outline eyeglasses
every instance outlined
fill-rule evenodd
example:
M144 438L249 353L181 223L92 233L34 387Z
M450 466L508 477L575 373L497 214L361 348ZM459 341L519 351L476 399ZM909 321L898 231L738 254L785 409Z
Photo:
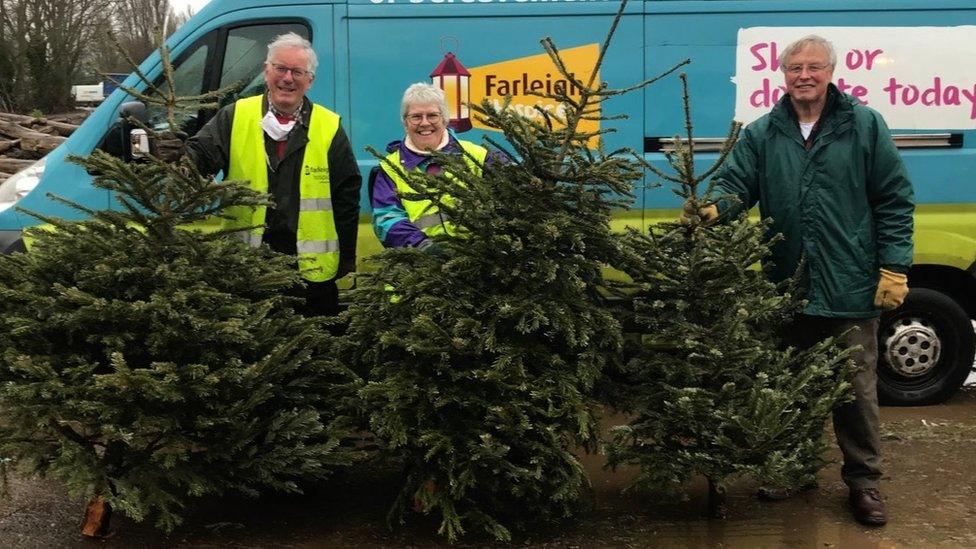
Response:
M786 72L796 75L801 74L805 67L808 74L814 75L818 74L829 68L831 65L823 64L816 64L810 65L795 64L791 65L786 65L785 68Z
M271 65L275 73L280 76L284 76L289 72L297 79L301 79L305 77L314 74L310 71L296 68L291 68L280 64L272 63Z
M442 118L441 113L415 113L406 115L405 118L412 124L418 124L422 123L425 118L432 124L438 124Z

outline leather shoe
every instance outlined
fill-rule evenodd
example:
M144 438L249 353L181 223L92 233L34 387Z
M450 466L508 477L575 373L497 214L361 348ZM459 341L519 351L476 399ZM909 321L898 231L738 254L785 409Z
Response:
M871 488L865 489L852 489L850 492L849 501L852 513L854 517L859 523L870 526L882 526L886 524L887 520L885 506L877 489Z

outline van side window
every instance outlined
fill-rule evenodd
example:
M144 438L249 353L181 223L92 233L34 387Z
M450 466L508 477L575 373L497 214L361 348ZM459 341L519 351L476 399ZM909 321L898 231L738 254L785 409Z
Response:
M237 93L223 98L221 106L231 103L238 98L260 94L267 90L262 73L268 45L277 35L292 32L310 40L310 29L296 18L291 19L218 28L206 33L173 59L173 83L176 96L196 96L240 81L244 87ZM120 118L104 135L98 148L122 159L129 154L131 124ZM215 114L215 110L176 112L178 129L192 136ZM144 122L156 131L169 130L165 107L149 104L145 106ZM164 86L164 78L160 75L154 82L156 87Z
M195 95L200 93L203 85L207 58L210 47L206 43L202 43L191 52L174 71L174 91L179 96Z
M215 39L215 33L211 33L196 43L174 60L173 82L175 93L179 96L189 96L203 93L208 62ZM147 108L148 125L157 130L167 130L166 112L163 107L149 104ZM196 112L177 113L179 123L183 131L195 132L199 129ZM154 85L159 86L163 85L163 78L158 78Z
M241 81L244 87L239 93L225 97L220 105L229 104L238 98L264 93L263 65L267 51L267 46L276 36L289 32L294 32L308 39L309 33L307 26L294 22L280 22L276 23L248 25L222 29L225 34L223 42L218 40L221 30L209 33L180 56L174 63L174 85L177 95L196 95ZM193 136L216 111L196 111L180 113L178 121L181 130ZM150 126L158 130L166 130L165 110L161 107L149 105L147 111ZM218 48L223 43L223 54L212 55L210 51L216 42ZM212 67L221 66L219 77ZM155 84L162 85L162 77Z
M266 89L263 74L263 64L266 58L267 46L276 36L293 31L308 40L310 31L304 25L297 23L278 23L246 26L234 28L228 31L223 59L223 64L218 88L238 82L243 82L243 89L232 97L225 97L221 104L227 104L241 97L246 97L263 93Z

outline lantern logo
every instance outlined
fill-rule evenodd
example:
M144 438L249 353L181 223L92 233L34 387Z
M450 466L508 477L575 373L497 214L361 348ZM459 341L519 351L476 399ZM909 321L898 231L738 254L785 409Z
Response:
M468 106L469 98L469 85L471 73L460 63L452 52L447 52L440 63L429 76L432 80L432 84L439 87L444 91L451 117L449 125L454 131L459 133L469 131L472 127Z
M471 119L467 103L480 104L485 98L500 107L509 94L512 98L509 108L528 118L542 118L536 108L553 113L560 119L564 118L563 106L553 99L527 94L531 91L539 93L563 93L571 97L579 96L579 90L572 82L561 75L547 54L533 55L467 69L452 52L448 52L430 75L432 84L444 90L451 117L450 126L458 134L474 128L494 130ZM566 67L575 80L586 82L599 54L599 46L595 43L559 51ZM579 129L583 132L594 132L599 129L599 120L582 120ZM589 145L596 147L595 136Z

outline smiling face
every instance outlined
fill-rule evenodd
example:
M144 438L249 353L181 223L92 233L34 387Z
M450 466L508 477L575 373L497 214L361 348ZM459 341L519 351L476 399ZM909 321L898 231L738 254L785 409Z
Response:
M270 60L265 64L264 73L271 101L278 110L287 113L295 111L302 103L305 94L311 86L314 78L313 74L308 72L309 60L305 51L301 48L281 48L274 52ZM297 78L291 70L284 70L282 75L278 73L282 68L297 69L305 74Z
M414 146L421 150L437 150L445 136L447 120L443 116L437 103L414 103L409 106L403 121L406 134Z
M833 72L833 67L830 63L829 52L820 44L810 44L789 57L784 66L785 82L789 95L795 106L800 107L822 106L826 101L828 85L832 80Z

